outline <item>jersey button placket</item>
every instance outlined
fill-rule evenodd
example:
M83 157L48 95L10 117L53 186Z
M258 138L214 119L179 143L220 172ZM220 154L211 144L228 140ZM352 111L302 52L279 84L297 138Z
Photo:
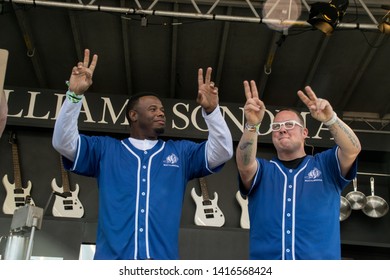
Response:
M291 253L292 243L293 245L292 238L292 219L291 214L293 209L293 205L292 201L293 197L293 188L292 181L293 183L293 178L288 178L287 184L286 197L285 206L286 204L286 210L284 214L285 216L285 233L284 231L285 237L285 258L287 259L291 259L292 257ZM290 175L292 170L290 169L289 171Z
M139 208L138 221L139 251L140 257L143 259L147 258L146 253L146 242L147 242L145 233L146 225L146 210L147 200L146 202L147 196L147 168L145 164L142 164L142 166L140 174L140 185Z

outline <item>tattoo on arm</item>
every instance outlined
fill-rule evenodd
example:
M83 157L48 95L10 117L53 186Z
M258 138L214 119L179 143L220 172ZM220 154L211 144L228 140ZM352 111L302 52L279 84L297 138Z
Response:
M252 156L252 151L253 143L252 141L248 141L246 142L245 142L240 145L239 144L239 148L242 152L242 158L241 156L244 165L248 165L250 163Z
M346 125L338 120L337 120L334 126L329 127L329 130L335 139L336 140L339 133L338 128L337 130L336 125L343 131L350 141L353 146L357 148L361 147L360 146L358 139L356 137Z

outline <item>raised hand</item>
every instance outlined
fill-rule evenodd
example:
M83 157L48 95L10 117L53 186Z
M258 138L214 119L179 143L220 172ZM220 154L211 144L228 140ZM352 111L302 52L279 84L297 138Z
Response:
M306 86L305 88L306 94L302 91L300 89L297 93L299 97L302 101L307 107L310 111L312 117L317 120L323 122L325 122L332 118L334 112L332 107L328 101L324 99L318 98L310 86Z
M211 80L212 68L208 67L206 71L206 74L204 78L203 75L203 69L199 69L198 72L198 95L196 100L198 103L200 105L205 109L206 113L210 113L214 111L214 109L219 105L218 88L214 86L216 85Z
M251 125L255 125L259 124L262 120L264 116L266 108L264 104L259 98L257 87L255 82L253 80L249 83L248 81L244 81L244 87L246 99L246 102L244 108L244 112L247 123Z
M93 62L89 63L90 59L90 53L89 49L85 49L84 54L84 58L83 62L78 62L77 66L73 67L71 75L69 81L69 90L74 92L76 94L81 95L92 85L92 81L93 73L95 69L97 64L98 57L97 54L93 55L92 61Z

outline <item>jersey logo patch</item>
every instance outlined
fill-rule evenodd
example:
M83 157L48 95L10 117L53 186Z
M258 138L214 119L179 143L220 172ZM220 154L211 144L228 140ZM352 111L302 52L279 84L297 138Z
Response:
M311 182L318 181L322 181L321 174L322 176L322 172L319 169L315 168L309 172L307 176L305 176L305 182Z
M162 165L167 166L178 167L180 166L176 163L178 163L179 159L173 152L171 155L167 156L165 160L163 162L164 164Z

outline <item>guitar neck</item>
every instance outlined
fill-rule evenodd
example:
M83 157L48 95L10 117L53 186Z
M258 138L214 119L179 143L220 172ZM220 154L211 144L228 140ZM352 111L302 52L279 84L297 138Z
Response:
M15 189L22 189L22 183L20 167L19 156L18 148L16 143L13 142L11 143L12 147L13 166L14 173Z
M62 182L63 192L66 193L70 193L70 186L68 173L65 169L63 165L62 159L60 155L61 172Z
M205 177L203 177L199 178L199 179L201 190L202 196L204 201L208 201L210 200L207 186Z

